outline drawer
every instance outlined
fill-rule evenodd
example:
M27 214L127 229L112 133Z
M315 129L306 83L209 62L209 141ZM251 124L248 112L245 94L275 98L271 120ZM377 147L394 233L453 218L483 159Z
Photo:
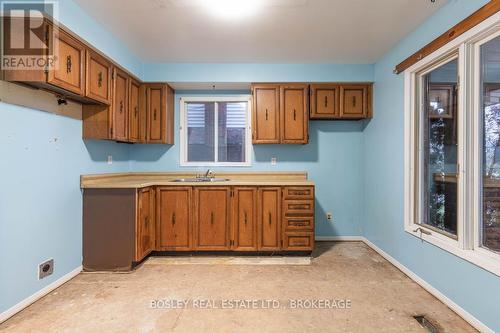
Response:
M284 241L283 245L285 250L306 251L312 251L314 248L314 232L286 232L284 235Z
M302 216L306 215L306 216L314 214L314 200L283 200L283 211L285 216Z
M308 230L313 231L314 229L314 217L312 216L306 216L304 217L298 216L294 217L284 217L283 221L284 225L284 230L292 230L290 231L297 230Z
M314 187L310 186L306 187L284 187L284 199L314 199Z

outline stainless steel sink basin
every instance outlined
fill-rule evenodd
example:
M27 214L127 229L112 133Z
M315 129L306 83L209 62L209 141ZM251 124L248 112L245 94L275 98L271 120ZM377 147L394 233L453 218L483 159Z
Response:
M197 177L199 178L182 178L173 180L173 182L225 182L230 180L231 179L221 178L202 177Z

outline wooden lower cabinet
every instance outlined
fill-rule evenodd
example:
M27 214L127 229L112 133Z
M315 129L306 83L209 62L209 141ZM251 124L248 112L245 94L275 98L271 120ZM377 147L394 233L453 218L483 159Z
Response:
M192 187L158 187L156 191L156 196L157 202L156 206L157 214L157 250L166 251L188 251L192 250L192 238L193 230L191 205L192 199Z
M155 249L155 193L153 188L149 187L147 188L139 189L137 195L137 207L136 234L136 252L135 261L140 261Z
M103 270L119 271L131 269L153 251L233 251L268 252L295 251L308 252L314 250L314 187L256 186L153 186L137 189L83 189L83 268L88 271Z
M280 235L281 227L281 198L280 200L281 191L280 187L259 188L259 211L258 234L258 249L264 251L276 251L280 250L281 244L281 239Z
M233 191L232 224L232 249L236 251L258 251L257 236L257 216L257 197L258 191L256 187L236 187Z
M194 187L195 196L194 200L195 214L195 230L194 234L195 246L195 250L230 250L229 226L230 218L230 201L231 189L228 187Z

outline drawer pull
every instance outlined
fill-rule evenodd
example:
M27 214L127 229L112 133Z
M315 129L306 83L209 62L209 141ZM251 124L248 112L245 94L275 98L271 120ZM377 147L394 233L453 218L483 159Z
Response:
M244 212L244 223L246 226L247 222L247 212Z
M328 107L328 98L329 97L325 96L324 101L324 106L325 108Z
M156 121L157 115L157 111L155 107L153 114L153 120Z
M293 112L293 118L295 122L296 119L296 109L294 109Z
M290 224L294 226L307 226L310 224L307 222L299 222L291 221Z
M296 204L294 205L289 205L289 208L292 209L296 209L305 210L310 208L309 205L301 204Z
M124 104L123 106L123 101L120 101L120 113L123 113L123 108Z
M270 226L272 223L272 216L271 212L269 212L268 217L268 222Z
M268 110L266 107L266 111L265 116L267 122L268 119Z
M356 107L356 98L354 95L352 98L352 106L355 107Z
M137 105L134 109L134 117L137 118L138 113L138 109Z
M211 223L213 226L214 222L214 214L215 213L211 212Z
M103 76L102 72L99 72L98 75L98 86L99 88L102 87Z
M175 225L176 221L176 215L174 212L172 215L172 225Z

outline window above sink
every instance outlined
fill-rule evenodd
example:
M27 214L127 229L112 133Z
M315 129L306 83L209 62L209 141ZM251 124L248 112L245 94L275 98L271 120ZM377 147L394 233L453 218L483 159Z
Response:
M251 96L218 97L210 96L203 97L181 97L180 102L180 136L181 140L180 161L180 166L251 166L251 133L250 124Z

